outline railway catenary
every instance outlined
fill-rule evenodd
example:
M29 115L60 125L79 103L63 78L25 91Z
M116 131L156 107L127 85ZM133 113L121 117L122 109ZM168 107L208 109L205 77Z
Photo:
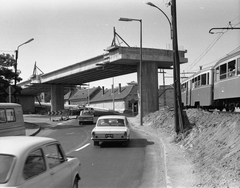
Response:
M182 102L184 107L189 108L196 107L200 107L204 109L217 109L221 111L225 108L227 112L228 111L234 112L235 107L240 107L240 50L236 51L236 52L229 54L223 58L218 61L215 65L207 68L201 69L196 73L186 79L181 83L182 87L181 96L182 94Z

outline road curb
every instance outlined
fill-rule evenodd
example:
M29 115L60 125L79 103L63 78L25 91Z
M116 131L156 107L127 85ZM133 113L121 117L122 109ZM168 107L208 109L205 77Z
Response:
M32 128L26 128L26 130L30 130L34 129L34 131L33 131L29 134L26 133L28 137L29 136L34 136L38 134L41 130L41 126L37 124L34 123L24 122L26 124L30 127L34 127Z
M170 178L169 180L167 165L166 152L166 150L165 145L162 139L157 137L157 136L147 129L146 127L138 125L133 121L130 120L133 119L135 118L130 118L129 117L131 126L132 129L136 130L139 134L143 135L149 139L149 140L153 140L155 144L155 148L149 148L147 152L146 151L146 155L148 155L148 159L145 162L146 166L149 166L149 168L145 174L143 174L143 182L141 182L140 188L150 187L154 188L163 187L171 188ZM164 170L165 171L161 170L161 169L163 165ZM150 182L149 179L153 179Z

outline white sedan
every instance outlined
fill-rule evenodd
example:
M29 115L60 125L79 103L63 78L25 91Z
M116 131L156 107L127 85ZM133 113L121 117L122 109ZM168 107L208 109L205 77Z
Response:
M106 116L102 116L98 118L95 128L92 130L91 134L91 138L93 141L95 146L99 146L99 142L122 142L126 144L128 144L128 143L130 139L130 132L129 125L128 121L126 117L121 115L110 115Z
M79 173L80 169L80 163L78 159L73 157L66 157L66 156L59 142L54 139L50 138L39 137L17 136L10 136L8 137L0 137L0 188L6 187L17 188L77 188L80 177Z

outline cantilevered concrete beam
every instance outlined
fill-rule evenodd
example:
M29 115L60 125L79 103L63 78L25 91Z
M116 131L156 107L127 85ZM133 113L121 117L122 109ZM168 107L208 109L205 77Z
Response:
M137 72L139 76L140 49L135 47L127 47L113 46L105 50L105 54L80 62L54 71L43 75L37 80L32 79L19 84L17 85L23 87L22 94L29 95L35 95L51 87L52 99L52 110L62 110L64 106L63 91L63 86L70 86L79 85L90 82ZM173 65L173 54L171 50L167 50L147 48L142 48L142 89L143 115L158 110L158 68L165 69L170 69ZM180 63L186 63L187 59L185 56L186 51L179 51L180 58Z

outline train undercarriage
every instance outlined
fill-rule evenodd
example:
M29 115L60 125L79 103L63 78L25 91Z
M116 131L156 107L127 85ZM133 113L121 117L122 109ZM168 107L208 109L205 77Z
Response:
M240 98L233 98L229 99L223 99L215 100L214 103L215 108L221 111L224 109L227 111L232 112L234 112L236 107L239 108L240 108Z
M234 112L236 108L240 108L240 98L232 98L230 99L220 99L216 100L211 104L213 105L205 106L201 105L200 102L196 102L195 101L194 106L184 106L184 104L183 103L183 107L184 109L195 108L199 108L205 110L212 110L216 109L220 111L223 111L224 109L228 112Z

